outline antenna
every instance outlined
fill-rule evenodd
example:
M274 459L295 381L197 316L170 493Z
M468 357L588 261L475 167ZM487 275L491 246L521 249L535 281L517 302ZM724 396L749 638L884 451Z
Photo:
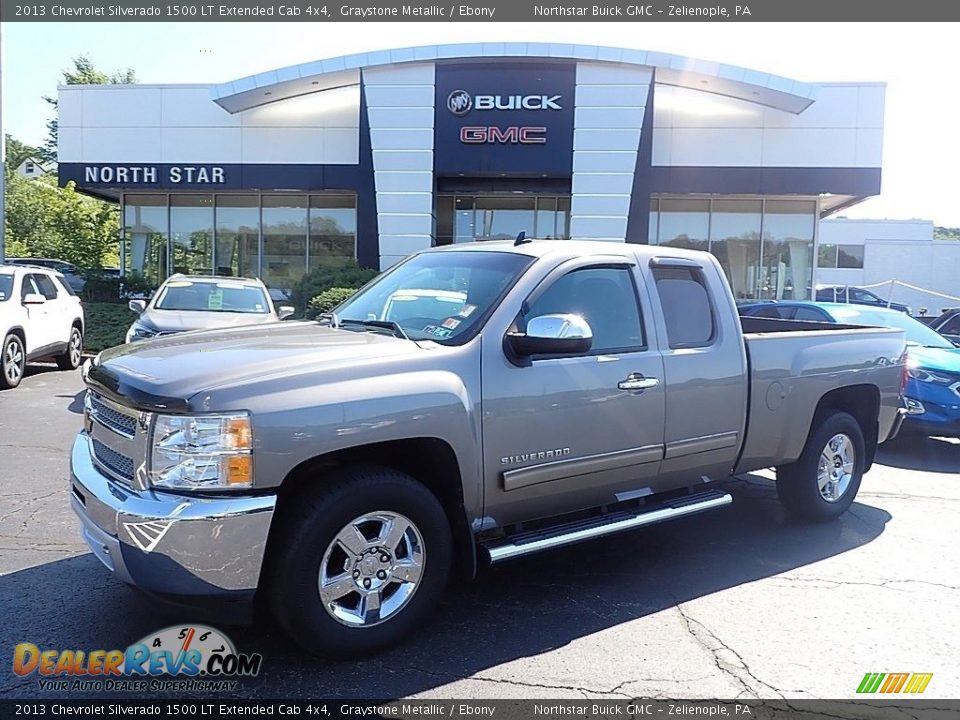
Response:
M532 239L527 239L525 231L521 231L517 236L515 241L514 246L518 246L524 244L532 242Z

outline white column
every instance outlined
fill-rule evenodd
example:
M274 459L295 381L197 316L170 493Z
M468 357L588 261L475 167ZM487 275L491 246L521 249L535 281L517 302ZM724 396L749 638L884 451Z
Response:
M577 66L574 127L572 193L570 233L572 238L624 241L642 127L652 74L651 68L610 63L580 62Z
M431 246L434 234L435 222L433 203L434 63L384 66L363 70L363 76L373 157L379 232L380 268L385 269L411 253Z

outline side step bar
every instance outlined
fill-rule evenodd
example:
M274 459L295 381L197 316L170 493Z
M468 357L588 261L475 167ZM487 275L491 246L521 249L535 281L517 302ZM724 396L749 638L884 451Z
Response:
M523 533L485 545L491 565L517 557L588 540L698 513L728 505L732 502L731 494L717 490L711 490L670 500L636 512L619 511L606 516L571 522L545 529Z

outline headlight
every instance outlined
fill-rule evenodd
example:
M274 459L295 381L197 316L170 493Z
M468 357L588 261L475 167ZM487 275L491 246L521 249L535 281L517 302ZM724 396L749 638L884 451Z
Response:
M945 377L918 367L908 368L908 375L912 378L922 382L926 382L949 385L954 381L951 378Z
M135 322L128 331L126 335L126 343L151 338L157 335L157 332L149 329Z
M148 469L151 486L159 488L205 490L250 487L253 480L251 451L252 447L251 423L248 413L182 416L157 415L153 424Z

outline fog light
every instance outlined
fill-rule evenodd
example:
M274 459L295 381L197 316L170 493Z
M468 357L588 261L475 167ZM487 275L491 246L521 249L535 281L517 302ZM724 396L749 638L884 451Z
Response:
M915 399L907 397L904 401L908 415L920 415L926 412L925 408L921 402Z

